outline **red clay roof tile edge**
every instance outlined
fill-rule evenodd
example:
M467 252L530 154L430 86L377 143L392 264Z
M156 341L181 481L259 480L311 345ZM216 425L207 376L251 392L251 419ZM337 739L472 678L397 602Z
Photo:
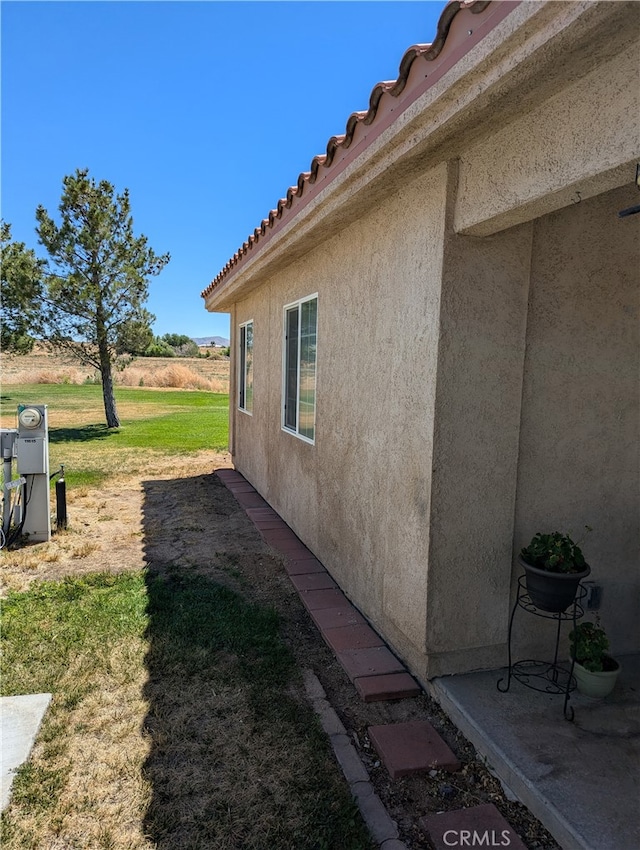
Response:
M419 44L411 46L404 54L400 63L398 78L394 81L377 83L371 92L368 111L353 112L347 121L345 134L331 137L327 144L326 154L320 154L313 158L308 172L303 172L299 175L295 186L289 187L284 198L280 199L276 206L253 232L207 287L201 293L201 298L207 298L223 281L227 276L259 241L269 228L273 228L285 210L291 208L295 198L302 196L306 184L315 184L320 167L330 168L338 148L348 149L352 141L358 123L369 125L374 122L382 96L388 94L397 98L404 89L412 66L415 60L420 57L428 61L433 61L440 55L445 45L451 25L456 15L463 9L468 9L475 14L481 14L490 4L490 0L452 0L445 7L438 21L436 36L432 44Z

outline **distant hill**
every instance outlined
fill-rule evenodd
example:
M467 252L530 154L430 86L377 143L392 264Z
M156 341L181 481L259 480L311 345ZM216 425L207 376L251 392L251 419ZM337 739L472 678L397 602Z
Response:
M195 343L199 346L210 346L227 347L231 344L229 340L219 336L212 336L214 337L192 338Z

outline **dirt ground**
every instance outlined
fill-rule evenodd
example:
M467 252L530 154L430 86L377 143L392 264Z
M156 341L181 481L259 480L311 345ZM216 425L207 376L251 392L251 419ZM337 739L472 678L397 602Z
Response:
M230 455L204 452L166 462L159 459L156 465L150 460L143 476L123 476L105 483L97 490L85 488L69 493L69 529L54 535L50 543L35 544L14 552L2 552L3 589L25 590L35 579L59 579L65 575L107 570L117 572L146 568L160 573L176 566L208 576L259 602L275 606L281 617L284 637L292 649L301 667L314 670L357 748L378 793L398 827L408 849L419 850L430 846L417 821L424 814L493 801L531 850L557 848L555 842L522 805L507 800L499 783L479 760L474 750L433 701L424 696L397 702L364 704L315 628L288 579L280 556L269 548L228 490L213 473L216 468L232 466ZM446 740L464 765L454 776L440 771L391 781L369 742L367 731L369 725L414 719L428 719Z

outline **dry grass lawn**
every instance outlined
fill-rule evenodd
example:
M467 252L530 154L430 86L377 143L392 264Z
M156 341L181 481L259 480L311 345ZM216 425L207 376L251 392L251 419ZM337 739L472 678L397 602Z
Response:
M52 454L63 454L73 469L91 469L103 475L98 485L69 486L69 529L53 535L51 541L0 553L4 601L3 693L53 692L53 699L31 757L15 780L12 801L3 818L2 846L8 850L94 850L162 850L208 848L212 850L370 848L369 839L329 747L306 700L299 674L273 605L281 594L292 598L280 560L271 553L228 491L210 473L230 463L228 454L204 448L187 453L156 446L115 449L109 439L90 437L104 415L99 401L87 405L87 388L70 386L51 398L49 413L52 431L69 439L51 443ZM182 408L145 389L147 405L119 403L125 436ZM2 425L14 425L13 394L10 400ZM78 406L70 403L75 391L83 397Z

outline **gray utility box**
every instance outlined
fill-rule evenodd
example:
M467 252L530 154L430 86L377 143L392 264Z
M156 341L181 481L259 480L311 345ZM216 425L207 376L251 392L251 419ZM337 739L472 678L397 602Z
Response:
M40 436L28 437L19 436L16 442L17 448L17 467L20 475L31 474L45 474L47 471L47 446L46 439Z
M35 404L31 405L21 404L18 407L18 436L16 442L17 468L19 476L26 476L23 527L23 533L28 536L30 542L48 541L51 535L50 520L49 463L48 438L48 414L47 405Z

